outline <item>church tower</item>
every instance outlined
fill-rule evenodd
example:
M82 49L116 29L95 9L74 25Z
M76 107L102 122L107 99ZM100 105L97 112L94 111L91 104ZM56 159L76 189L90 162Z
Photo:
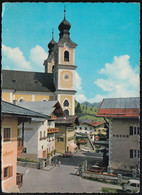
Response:
M48 59L44 61L45 71L49 73L53 73L53 78L56 91L55 90L56 98L60 103L66 115L74 115L75 113L75 101L74 96L76 92L75 89L75 69L77 68L75 65L75 49L77 45L70 38L70 33L69 31L71 27L71 25L66 19L66 10L64 10L64 18L63 20L58 27L59 31L60 31L59 35L59 39L58 43L55 42L52 34L52 41L48 44L49 51Z

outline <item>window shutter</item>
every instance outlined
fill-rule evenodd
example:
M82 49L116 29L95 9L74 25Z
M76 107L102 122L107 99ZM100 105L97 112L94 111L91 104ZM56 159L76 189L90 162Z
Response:
M8 169L10 169L10 175L8 176L12 177L13 175L13 166L12 166Z
M130 132L130 135L133 135L133 126L130 126L130 130L129 128Z
M133 158L133 149L130 149L130 158Z

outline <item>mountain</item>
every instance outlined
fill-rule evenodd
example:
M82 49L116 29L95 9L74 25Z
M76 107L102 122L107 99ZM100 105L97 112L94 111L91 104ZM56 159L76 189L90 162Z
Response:
M86 101L80 104L85 106L86 106L86 105L90 107L92 107L99 108L101 104L101 102L95 103L91 103Z

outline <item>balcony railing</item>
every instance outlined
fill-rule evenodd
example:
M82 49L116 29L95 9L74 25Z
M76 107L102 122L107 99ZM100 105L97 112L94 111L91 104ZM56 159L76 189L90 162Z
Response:
M17 174L16 179L16 183L18 186L19 189L23 184L23 174L21 173L15 173Z
M48 134L51 133L55 133L59 131L59 128L48 128L47 130Z

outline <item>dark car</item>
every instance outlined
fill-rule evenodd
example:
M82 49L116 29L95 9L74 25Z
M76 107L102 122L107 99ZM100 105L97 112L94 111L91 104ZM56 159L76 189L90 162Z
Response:
M65 157L69 158L73 156L74 155L70 152L67 152L63 154L63 157Z

